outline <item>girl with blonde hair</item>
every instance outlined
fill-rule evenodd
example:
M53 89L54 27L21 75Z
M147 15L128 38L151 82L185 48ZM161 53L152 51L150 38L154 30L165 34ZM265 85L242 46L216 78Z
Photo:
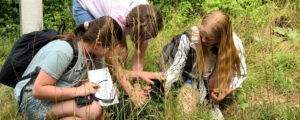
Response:
M217 10L209 13L205 16L199 26L193 26L183 34L176 37L172 41L176 47L174 47L176 52L170 47L165 47L163 51L173 51L169 54L163 53L164 61L171 62L170 66L165 73L166 77L166 88L169 89L172 83L178 81L181 76L184 80L184 86L179 94L179 107L183 109L186 113L191 112L191 108L196 107L196 102L204 103L209 100L213 108L213 115L218 119L223 119L223 116L219 108L219 103L234 90L241 87L242 82L246 79L246 67L244 55L244 49L241 41L235 33L233 33L231 21L228 15L224 11ZM175 57L170 60L171 56Z

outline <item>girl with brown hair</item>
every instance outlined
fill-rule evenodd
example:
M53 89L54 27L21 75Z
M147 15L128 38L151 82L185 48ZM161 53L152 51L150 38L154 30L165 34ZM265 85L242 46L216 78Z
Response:
M19 82L17 84L15 88L15 97L18 104L17 104L24 115L28 120L39 120L52 119L53 116L58 119L95 119L101 117L102 113L102 109L98 102L95 100L88 105L82 106L76 106L75 97L93 95L100 86L97 83L87 82L77 87L79 81L85 76L86 72L89 67L91 62L90 55L93 55L99 57L103 57L111 51L110 49L114 50L121 40L123 34L120 26L114 20L109 17L102 17L87 23L78 25L71 34L61 35L60 39L54 40L42 47L34 57L24 73L23 76L31 75L31 78L25 78ZM74 65L69 71L67 67L74 62ZM68 42L72 42L74 44L69 44ZM77 58L75 62L73 58Z
M77 24L81 24L87 21L89 21L102 16L109 16L113 18L121 27L125 35L123 39L119 46L121 50L122 60L117 62L121 62L121 64L116 64L115 61L105 60L107 66L113 65L116 70L116 73L121 73L115 76L120 80L121 84L134 103L135 105L139 106L145 103L146 98L144 94L140 88L134 89L128 80L133 78L133 80L140 79L145 81L148 83L153 84L153 80L152 82L151 79L162 79L153 76L162 76L162 73L143 72L144 64L144 58L149 40L156 37L158 33L163 27L163 22L162 17L160 13L154 6L149 4L147 0L73 0L72 13ZM124 68L128 54L126 35L130 35L135 47L134 53L132 61L132 71L126 70ZM138 82L135 86L140 86Z
M205 16L199 26L193 26L183 34L177 37L176 42L178 50L175 54L174 60L171 65L167 70L166 75L167 79L165 87L170 88L172 83L178 80L182 76L185 82L184 86L179 95L179 107L183 109L187 113L192 111L193 107L196 107L197 100L204 103L208 98L213 107L213 115L218 119L223 119L223 116L219 108L219 103L234 90L241 87L242 82L246 79L246 67L242 42L234 32L233 34L231 21L228 15L222 11L218 10L209 13ZM200 97L200 99L195 99Z

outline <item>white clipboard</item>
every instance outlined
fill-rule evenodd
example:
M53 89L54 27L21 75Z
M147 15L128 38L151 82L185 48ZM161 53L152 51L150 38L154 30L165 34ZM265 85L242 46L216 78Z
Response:
M99 104L102 106L108 106L119 103L117 93L117 86L115 87L112 81L112 79L109 71L107 67L106 68L93 70L88 71L88 78L90 82L92 82L97 83L100 87L97 91L95 95L95 99L99 100Z

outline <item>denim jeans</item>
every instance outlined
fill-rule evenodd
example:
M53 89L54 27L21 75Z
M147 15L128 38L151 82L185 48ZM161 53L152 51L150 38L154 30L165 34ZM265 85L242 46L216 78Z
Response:
M53 102L42 100L36 99L32 96L31 92L24 92L23 95L22 102L20 106L20 109L25 117L29 120L45 120L49 109L50 109L53 104Z
M208 101L210 94L209 96L210 92L208 89L208 85L207 80L203 80L205 89L206 89L206 92L209 93L205 95L205 97ZM188 78L185 78L184 86L188 86L193 88L192 85L192 80L191 79L187 77ZM197 85L197 89L199 89L199 85Z
M87 21L91 21L95 19L90 13L89 11L83 9L79 3L78 0L73 0L72 11L73 16L77 25L80 24L82 24Z
M186 77L184 84L185 85L192 87L192 80L190 78ZM206 80L202 80L204 81L204 85L207 90L208 88L207 81ZM199 87L200 86L196 87L199 88Z
M186 85L192 87L192 82L190 78L186 78L185 83L184 81L184 85Z

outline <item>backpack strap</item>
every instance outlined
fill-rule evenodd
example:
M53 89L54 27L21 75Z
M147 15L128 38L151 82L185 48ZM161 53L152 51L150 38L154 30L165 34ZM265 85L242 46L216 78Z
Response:
M58 31L57 32L58 36L60 34L63 34L65 30L66 26L65 25L65 21L63 21L63 22L59 27Z
M186 30L185 32L174 37L172 41L176 46L178 49L179 45L182 35L186 35L191 42L192 30L190 29Z
M190 41L191 41L192 37L192 31L193 33L192 29L190 29L186 30L183 34L186 34Z
M181 39L182 35L186 35L191 42L192 34L193 31L190 29L189 29L185 31L185 32L174 37L171 42L164 46L163 50L162 51L158 62L159 70L162 71L163 69L164 63L166 66L170 66L173 63L175 56L178 51L178 49ZM183 73L183 76L187 77L192 78L192 77L189 73L193 72L192 71L193 64L196 56L196 51L194 49L190 49L189 53L188 54L188 58L187 58Z
M78 52L75 51L74 45L72 41L68 40L66 42L72 47L73 51L73 57L71 62L67 68L64 73L66 73L72 69L75 65L78 59Z
M75 65L77 61L78 57L77 53L76 55L77 51L76 53L73 45L73 42L71 41L66 41L72 48L73 50L73 54L74 52L72 60L68 67L67 68L64 72L65 73L71 70ZM21 80L27 79L32 77L32 75L30 74L27 75L21 78Z

